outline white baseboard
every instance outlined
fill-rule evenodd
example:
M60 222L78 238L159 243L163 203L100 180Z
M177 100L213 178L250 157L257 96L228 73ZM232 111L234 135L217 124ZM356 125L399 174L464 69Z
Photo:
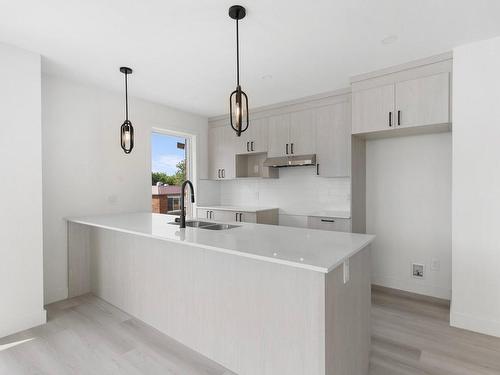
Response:
M486 319L465 314L453 311L453 307L450 316L450 324L451 326L476 332L492 336L500 337L500 321L496 320Z
M433 285L422 284L418 283L412 283L405 280L401 280L396 278L387 277L379 275L372 275L372 284L374 284L389 288L401 290L408 292L414 293L437 298L441 299L450 300L451 298L451 290Z
M41 310L37 311L26 314L17 314L4 317L0 320L0 337L4 337L33 327L41 325L46 323L46 309Z

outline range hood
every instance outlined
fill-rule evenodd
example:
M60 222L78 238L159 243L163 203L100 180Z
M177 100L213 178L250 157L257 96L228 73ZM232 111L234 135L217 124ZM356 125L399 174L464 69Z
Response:
M316 165L316 154L308 154L306 155L298 155L278 157L274 157L268 158L264 161L263 166L266 167L277 167L275 168L284 167L288 167L305 166Z

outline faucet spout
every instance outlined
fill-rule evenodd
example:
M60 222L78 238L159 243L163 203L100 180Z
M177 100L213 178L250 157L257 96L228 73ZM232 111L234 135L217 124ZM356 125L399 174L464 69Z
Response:
M189 180L185 180L187 181L184 181L181 187L180 205L181 207L180 224L180 228L186 228L186 218L185 205L184 198L186 185L189 185L191 194L191 202L194 203L195 201L194 188L192 182Z

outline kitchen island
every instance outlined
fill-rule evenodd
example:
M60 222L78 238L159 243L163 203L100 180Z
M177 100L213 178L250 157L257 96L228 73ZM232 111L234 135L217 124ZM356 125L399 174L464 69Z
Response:
M173 223L175 216L146 213L115 215L68 219L69 273L70 296L92 293L140 319L187 346L241 375L273 375L277 374L338 375L367 374L370 346L370 261L369 246L374 236L245 223L231 229L219 230L190 227L182 229Z

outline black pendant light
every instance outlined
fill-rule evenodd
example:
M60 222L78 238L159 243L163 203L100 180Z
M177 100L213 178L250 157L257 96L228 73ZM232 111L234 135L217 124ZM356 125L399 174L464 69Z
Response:
M132 74L133 70L128 67L121 67L120 70L125 76L125 93L126 115L126 119L121 126L120 133L121 147L126 154L130 154L134 146L134 130L132 124L129 120L128 115L128 75Z
M237 58L237 85L236 90L231 93L230 98L230 120L231 126L236 133L238 137L241 136L241 133L247 130L249 125L248 98L241 88L239 78L239 29L238 27L239 21L245 17L246 11L244 7L239 5L234 5L229 8L229 16L236 21L236 36Z

